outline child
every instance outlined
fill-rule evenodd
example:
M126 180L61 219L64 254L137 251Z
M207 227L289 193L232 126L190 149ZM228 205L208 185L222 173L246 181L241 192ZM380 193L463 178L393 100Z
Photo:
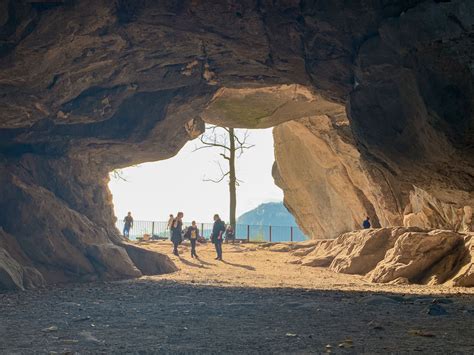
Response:
M196 253L196 243L197 241L200 237L199 233L199 229L198 229L195 221L192 221L192 225L187 229L186 235L189 239L191 243L191 257L194 258L194 257L198 258L197 254Z

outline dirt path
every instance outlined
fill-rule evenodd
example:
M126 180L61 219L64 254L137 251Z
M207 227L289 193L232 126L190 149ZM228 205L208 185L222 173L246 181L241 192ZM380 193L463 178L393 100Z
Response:
M399 286L383 286L369 284L357 277L335 274L322 269L308 268L284 263L285 254L251 250L237 251L248 247L226 246L224 250L224 264L213 260L213 253L209 246L197 249L202 261L191 259L187 252L175 260L181 271L170 275L148 277L140 280L78 285L17 293L0 294L0 353L120 353L319 353L323 352L344 353L377 352L472 353L474 346L474 300L471 295L458 295L454 289ZM170 245L163 243L149 247L170 253Z
M191 259L190 254L190 248L186 245L180 246L180 258L171 255L172 246L167 242L151 242L140 245L169 255L181 270L177 273L149 278L153 280L163 279L187 282L204 285L242 287L256 287L261 288L278 287L302 288L324 290L334 290L386 292L405 294L474 294L474 288L456 288L445 286L375 284L367 281L362 276L336 273L324 268L311 267L288 263L287 261L295 259L288 252L273 252L266 249L258 248L258 244L245 244L223 245L224 255L224 262L214 261L215 253L212 244L198 246L199 259Z

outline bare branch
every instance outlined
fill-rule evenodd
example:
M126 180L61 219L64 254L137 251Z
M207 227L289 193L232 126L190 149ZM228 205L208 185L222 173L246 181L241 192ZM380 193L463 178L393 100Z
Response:
M207 144L205 145L200 147L196 147L193 151L194 152L202 149L211 148L217 147L224 148L227 150L229 150L229 148L219 145L211 144Z
M247 146L241 146L236 149L239 150L239 154L238 154L237 158L240 158L244 152L244 150L253 148L256 145L251 145Z
M216 180L212 179L205 179L202 181L211 182L218 183L222 181L226 176L230 174L230 172L225 173L227 174L222 175L220 179Z
M202 149L215 147L222 148L230 151L230 148L225 145L220 143L219 143L215 138L213 142L207 141L205 139L204 135L200 135L200 140L203 145L203 146L194 148L194 151L200 150Z
M241 140L236 133L234 136L234 137L237 142L240 146L245 145L247 140L250 135L248 130L247 129L244 133L244 136Z
M223 170L221 165L219 161L216 162L219 167L220 170L222 175L225 175L230 173L230 170L228 170L228 171L224 173L224 170Z
M230 157L228 157L223 153L219 154L226 160L230 160Z

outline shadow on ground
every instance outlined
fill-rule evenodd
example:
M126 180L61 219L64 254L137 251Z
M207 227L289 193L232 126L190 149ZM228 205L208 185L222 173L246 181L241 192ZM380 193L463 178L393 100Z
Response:
M471 352L473 347L474 303L471 296L451 296L446 298L430 296L344 291L326 291L284 288L214 287L182 283L166 280L138 280L109 283L86 284L17 293L0 294L0 353L22 352L137 352L146 351L198 353L221 352L227 353L270 352L363 352L419 352L434 353Z

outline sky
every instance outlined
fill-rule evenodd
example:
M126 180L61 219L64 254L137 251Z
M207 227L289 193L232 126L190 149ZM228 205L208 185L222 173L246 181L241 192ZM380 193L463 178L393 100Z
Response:
M113 199L116 216L121 220L130 210L135 220L167 221L169 214L175 214L179 211L184 212L184 221L195 220L199 223L212 222L213 214L218 213L226 222L229 217L229 207L228 180L226 179L219 183L205 182L204 179L216 179L220 177L220 169L216 162L220 161L222 168L226 167L226 162L218 154L222 152L218 148L204 149L193 151L202 144L197 139L187 143L176 156L166 160L142 164L135 167L130 167L122 170L122 175L127 181L111 177L109 187L113 195ZM237 188L237 216L252 209L265 202L283 201L283 192L274 183L271 173L274 158L272 128L271 129L249 130L249 137L247 142L256 145L244 153L236 162L237 178L243 181Z

